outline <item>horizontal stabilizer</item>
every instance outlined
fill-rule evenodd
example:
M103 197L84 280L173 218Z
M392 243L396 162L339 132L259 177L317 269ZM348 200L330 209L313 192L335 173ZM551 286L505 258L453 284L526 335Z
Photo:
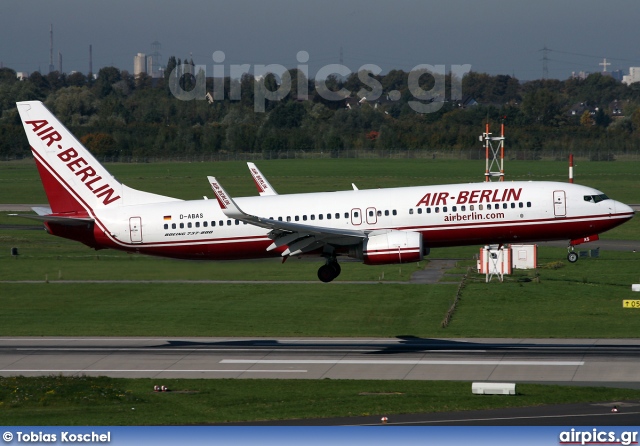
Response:
M48 215L53 213L50 207L32 207L32 210L37 213L35 214L42 215Z
M94 219L89 217L70 217L66 216L46 215L22 214L9 214L9 216L13 216L46 222L54 222L63 224L69 226L74 226L85 225L94 222Z

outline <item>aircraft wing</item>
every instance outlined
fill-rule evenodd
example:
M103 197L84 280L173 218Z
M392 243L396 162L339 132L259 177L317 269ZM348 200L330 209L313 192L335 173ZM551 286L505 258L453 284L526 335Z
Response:
M285 245L289 247L282 253L283 256L296 255L314 250L328 244L333 245L346 246L356 244L367 237L366 231L329 228L270 219L248 214L242 211L214 177L209 176L208 179L217 198L223 213L229 218L236 219L260 227L270 229L268 236L275 242L266 249L270 251Z

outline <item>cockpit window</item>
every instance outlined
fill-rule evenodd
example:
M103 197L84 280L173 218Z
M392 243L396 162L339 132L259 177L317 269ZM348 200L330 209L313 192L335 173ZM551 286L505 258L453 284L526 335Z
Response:
M584 197L584 201L595 203L597 203L601 201L609 199L609 197L604 194L599 194L601 195L585 195Z

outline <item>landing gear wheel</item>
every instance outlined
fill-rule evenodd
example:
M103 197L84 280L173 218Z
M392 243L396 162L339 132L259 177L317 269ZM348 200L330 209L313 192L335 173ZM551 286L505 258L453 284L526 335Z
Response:
M330 282L340 275L341 271L341 268L337 261L329 261L318 269L318 277L321 281L326 283Z
M327 264L320 267L317 274L319 279L323 282L326 283L330 282L337 277L333 268L328 264Z
M574 263L578 261L578 254L574 252L569 252L567 256L567 258L570 263Z

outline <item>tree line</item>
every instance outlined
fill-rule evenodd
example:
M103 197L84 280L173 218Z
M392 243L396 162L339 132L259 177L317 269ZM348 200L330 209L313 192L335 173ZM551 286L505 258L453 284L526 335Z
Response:
M0 68L0 158L29 156L30 152L15 105L17 101L40 100L97 156L111 159L188 157L230 152L267 152L320 151L337 154L346 149L454 150L477 148L485 122L490 122L495 130L500 122L505 122L510 153L527 152L527 160L549 151L577 148L606 153L601 159L614 159L610 154L638 151L640 139L640 84L625 85L611 77L596 73L582 79L521 81L511 76L469 72L460 80L449 74L419 73L417 87L410 84L410 73L395 69L386 74L354 73L345 78L331 76L320 82L307 78L297 70L288 70L290 85L284 94L277 96L284 77L271 74L260 78L245 73L238 79L217 79L201 77L180 60L171 57L164 78L154 79L144 74L136 76L114 67L103 68L95 76L54 72L44 75L36 71L24 80L17 79L15 70ZM178 100L175 95L176 86L187 93L200 83L212 100ZM412 104L432 104L431 113L419 113ZM419 96L440 84L445 90L429 97ZM266 94L263 111L256 111L256 96ZM336 100L334 95L345 91L352 92L350 97ZM171 78L174 67L181 67L180 76ZM317 85L334 94L329 100Z

